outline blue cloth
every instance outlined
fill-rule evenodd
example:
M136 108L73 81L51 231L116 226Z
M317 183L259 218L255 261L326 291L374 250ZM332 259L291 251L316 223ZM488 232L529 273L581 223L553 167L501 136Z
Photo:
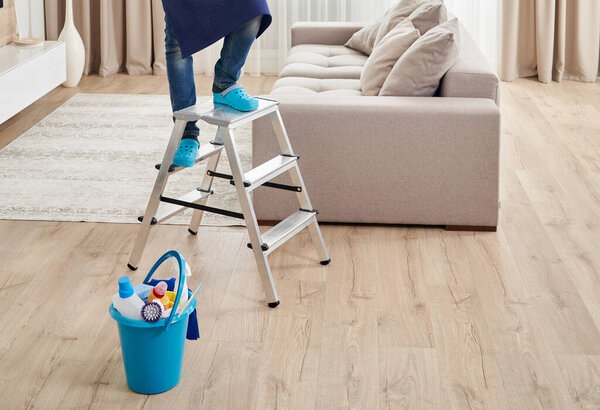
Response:
M153 288L154 287L149 285L142 283L140 284L139 284L134 287L134 291L137 295L141 299L145 302L146 302L150 292L151 292Z
M199 339L199 328L197 320L197 313L195 308L194 311L189 315L188 320L188 326L186 338L189 340L195 340ZM160 282L163 281L167 283L167 291L175 291L176 278L172 278L168 280L156 279L151 279L148 283L149 285L154 286Z
M229 34L239 29L249 21L259 16L263 16L259 30L256 36L257 39L268 27L271 23L272 19L267 2L267 0L163 0L163 7L175 33L181 49L183 58L187 57L209 46Z

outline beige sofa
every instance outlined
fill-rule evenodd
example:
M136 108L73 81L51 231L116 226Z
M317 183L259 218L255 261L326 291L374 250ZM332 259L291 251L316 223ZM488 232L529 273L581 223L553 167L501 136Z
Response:
M294 151L302 157L299 162L313 205L320 211L319 220L325 222L440 225L452 229L495 230L498 218L499 161L500 134L499 83L496 74L466 31L461 27L461 51L459 59L442 80L437 97L368 97L361 94L360 75L368 56L342 46L362 26L348 23L301 23L292 28L292 47L288 60L270 94L281 102L281 111ZM264 221L282 220L291 213L297 203L290 192L263 188L254 192L254 203L258 219ZM253 124L253 161L255 166L278 154L277 143L268 120L259 120Z

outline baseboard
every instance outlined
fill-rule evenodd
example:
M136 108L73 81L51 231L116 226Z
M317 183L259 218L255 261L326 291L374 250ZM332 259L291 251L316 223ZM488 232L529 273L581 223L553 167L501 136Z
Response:
M445 228L448 231L464 231L487 232L496 232L497 230L497 226L477 226L455 225L446 225Z

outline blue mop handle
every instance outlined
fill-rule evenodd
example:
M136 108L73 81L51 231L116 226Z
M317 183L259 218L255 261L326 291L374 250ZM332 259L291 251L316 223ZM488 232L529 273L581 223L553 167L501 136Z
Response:
M179 314L179 316L180 318L183 314L191 304L200 290L203 286L205 282L206 281L202 281L201 283L191 296L188 301Z

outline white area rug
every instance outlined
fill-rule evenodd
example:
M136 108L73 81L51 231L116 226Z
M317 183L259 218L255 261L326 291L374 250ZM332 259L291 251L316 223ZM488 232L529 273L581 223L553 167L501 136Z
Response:
M0 151L0 219L137 223L137 217L143 214L157 174L154 164L161 163L172 128L171 110L169 96L144 95L77 94L31 129ZM193 168L177 173L170 178L164 195L178 197L199 186L205 169L205 162ZM215 194L208 200L208 205L241 212L234 188L225 180L215 179L213 187ZM251 164L251 124L237 130L235 135L244 169L249 169ZM244 221L205 212L202 225L241 225ZM207 143L214 138L216 127L200 122L200 144ZM166 222L174 224L189 224L192 210L187 210ZM231 173L223 150L218 172Z

